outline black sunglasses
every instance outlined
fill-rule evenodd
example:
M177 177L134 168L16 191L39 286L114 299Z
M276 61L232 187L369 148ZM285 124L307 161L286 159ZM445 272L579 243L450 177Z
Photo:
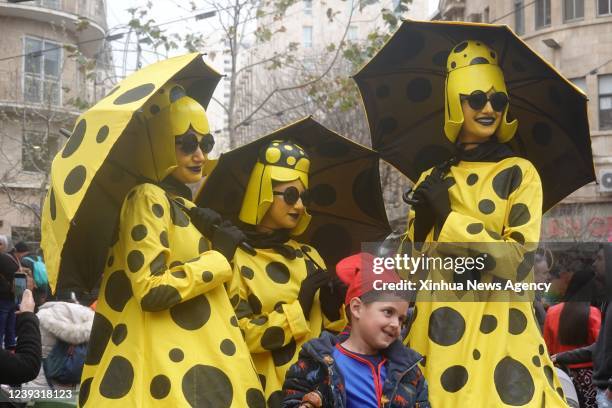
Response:
M475 110L482 110L489 101L493 110L497 112L502 112L508 104L509 100L508 95L503 92L495 92L489 96L484 92L480 90L476 90L469 95L460 95L461 100L467 100L471 108Z
M301 199L304 206L308 206L311 202L310 191L306 189L300 194L297 188L292 185L283 191L273 191L273 195L279 195L283 196L285 203L289 205L293 205L297 203L298 199L302 198Z
M179 145L180 149L183 153L188 155L192 154L196 151L198 147L206 154L211 152L214 146L215 142L213 135L209 133L202 136L199 142L196 133L190 132L175 138L175 144Z

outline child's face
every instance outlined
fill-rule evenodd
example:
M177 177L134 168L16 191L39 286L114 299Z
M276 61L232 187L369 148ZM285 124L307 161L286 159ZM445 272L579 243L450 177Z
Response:
M386 348L400 336L401 330L403 325L406 320L409 306L408 302L399 299L391 301L377 301L367 304L362 304L358 311L353 311L353 316L356 317L355 322L359 327L359 332L364 342L374 349L379 350Z

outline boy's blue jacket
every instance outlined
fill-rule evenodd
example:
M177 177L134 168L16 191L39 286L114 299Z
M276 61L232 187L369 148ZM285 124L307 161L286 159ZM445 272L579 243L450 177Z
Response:
M346 395L344 385L344 380L332 356L336 344L342 342L348 338L348 334L344 333L336 336L328 332L323 332L319 338L311 340L303 345L297 362L291 367L287 373L283 388L285 396L282 407L287 408L299 407L305 394L314 391L318 391L322 397L324 408L346 408ZM387 377L382 389L381 408L429 408L427 383L418 366L422 358L417 352L407 348L398 340L393 343L381 353L388 359L386 363Z

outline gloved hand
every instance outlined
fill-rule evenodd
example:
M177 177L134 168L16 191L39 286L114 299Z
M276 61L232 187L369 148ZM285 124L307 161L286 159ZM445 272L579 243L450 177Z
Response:
M439 229L443 226L451 210L448 189L455 184L454 178L450 177L444 179L430 173L425 179L417 188L414 193L413 198L420 201L415 210L423 212L425 216L432 216ZM423 211L423 207L427 207L431 213L427 215L427 210ZM416 223L418 218L414 219Z
M223 221L213 232L211 241L213 249L221 253L231 262L234 256L236 250L239 244L247 239L246 235L237 227L228 221Z
M320 297L319 297L323 314L327 317L329 321L336 321L340 319L341 315L340 310L346 296L347 286L338 277L334 275L328 284L320 288Z
M302 282L298 295L298 300L302 308L305 317L308 321L313 302L316 291L329 283L329 275L326 271L318 270L306 277Z
M189 210L189 216L192 223L198 230L202 235L209 239L212 238L215 230L214 226L219 226L223 221L221 216L215 211L209 208L193 207Z

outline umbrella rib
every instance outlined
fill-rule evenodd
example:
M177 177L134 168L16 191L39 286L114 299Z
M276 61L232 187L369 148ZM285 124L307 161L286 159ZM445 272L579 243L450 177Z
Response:
M370 227L378 228L382 227L378 224L370 223L358 220L351 218L338 215L322 211L308 209L308 212L313 216L323 216L332 217L341 220L347 221L358 224Z

